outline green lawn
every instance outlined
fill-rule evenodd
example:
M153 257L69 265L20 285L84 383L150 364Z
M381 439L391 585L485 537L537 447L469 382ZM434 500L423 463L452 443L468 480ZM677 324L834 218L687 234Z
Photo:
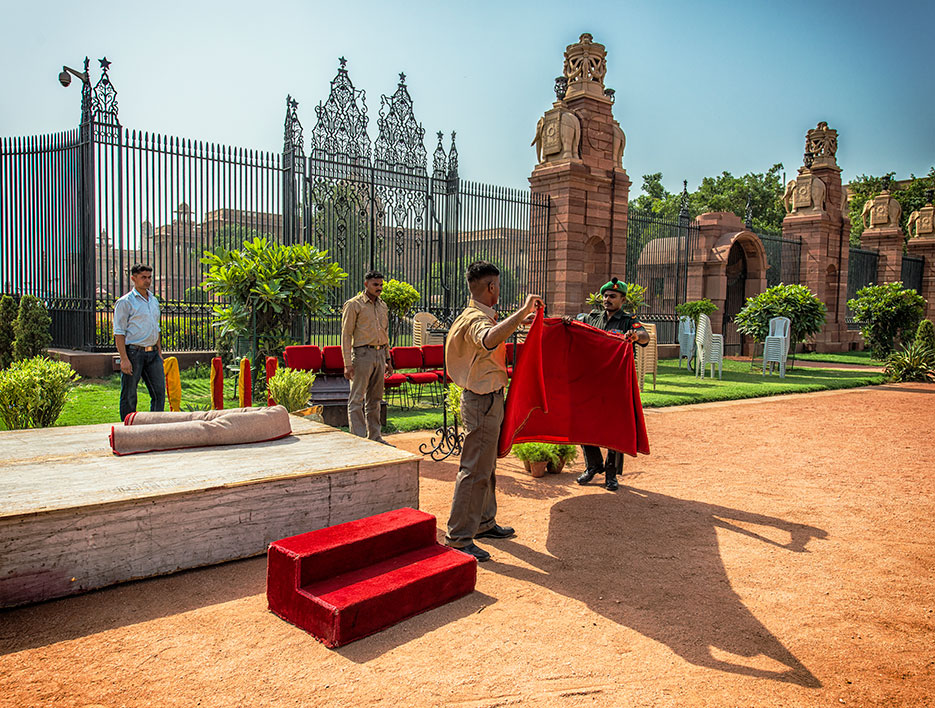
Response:
M796 360L801 360L830 363L859 364L877 366L883 366L885 362L873 359L870 355L870 351L855 351L843 353L804 353L796 354Z
M761 368L751 368L749 361L724 360L722 380L709 378L698 379L683 367L679 368L674 360L661 360L659 364L656 389L653 389L651 376L647 379L642 397L644 407L659 407L846 388L883 383L882 375L874 372L837 370L799 367L788 371L783 380L775 373L771 376L763 376ZM119 393L119 375L109 379L81 381L76 385L56 426L113 422L118 421ZM426 401L408 411L393 405L389 407L387 432L432 430L442 424L441 411ZM199 370L182 372L182 409L204 409L210 404L209 382L206 367ZM234 395L234 381L232 377L226 387L226 405L233 407L238 404ZM148 410L149 398L141 384L138 397L138 410ZM852 357L856 363L870 362L868 355L856 352L842 357Z

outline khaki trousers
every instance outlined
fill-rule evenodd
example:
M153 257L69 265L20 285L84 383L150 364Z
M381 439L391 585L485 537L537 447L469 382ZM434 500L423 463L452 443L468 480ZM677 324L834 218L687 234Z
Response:
M382 401L384 392L384 381L386 365L386 349L374 349L370 347L354 347L352 361L354 373L350 383L350 392L348 402L348 420L350 431L354 435L382 442L382 435L380 418Z
M504 398L503 391L482 395L464 389L461 400L461 414L465 435L446 536L447 545L457 548L471 544L476 534L494 527L497 508L495 489L495 475L499 434L504 412Z

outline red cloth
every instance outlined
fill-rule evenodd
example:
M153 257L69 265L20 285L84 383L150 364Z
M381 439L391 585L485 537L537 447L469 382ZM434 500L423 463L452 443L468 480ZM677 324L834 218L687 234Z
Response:
M566 324L559 318L544 318L541 309L535 319L516 367L506 402L498 449L499 457L507 455L514 443L535 442L586 444L615 450L634 456L638 453L650 454L634 362L633 345L620 337L576 321Z

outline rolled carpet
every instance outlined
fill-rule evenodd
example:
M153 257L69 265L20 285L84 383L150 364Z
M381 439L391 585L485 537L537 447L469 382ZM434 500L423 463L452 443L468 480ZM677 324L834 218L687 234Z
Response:
M131 412L124 421L124 425L146 425L183 422L201 420L213 420L220 417L236 413L244 413L263 410L262 408L244 407L245 408L216 409L197 411L186 411L172 412L160 411L156 412L148 411Z
M137 425L112 426L109 441L115 455L125 455L155 451L181 449L195 447L255 443L269 441L287 436L292 433L288 413L283 406L270 407L238 412L228 410L226 415L207 420L190 420L178 422Z

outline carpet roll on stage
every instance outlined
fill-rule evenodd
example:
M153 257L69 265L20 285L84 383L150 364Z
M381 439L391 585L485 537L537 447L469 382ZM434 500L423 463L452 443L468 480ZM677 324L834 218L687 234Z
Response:
M154 451L173 450L196 447L242 444L272 441L290 435L292 431L288 412L282 405L266 408L243 409L228 411L217 411L137 414L133 419L128 415L124 426L111 426L109 441L114 454L125 455ZM191 417L205 414L219 414L207 418L195 419ZM178 422L155 422L148 424L150 420L173 420Z

